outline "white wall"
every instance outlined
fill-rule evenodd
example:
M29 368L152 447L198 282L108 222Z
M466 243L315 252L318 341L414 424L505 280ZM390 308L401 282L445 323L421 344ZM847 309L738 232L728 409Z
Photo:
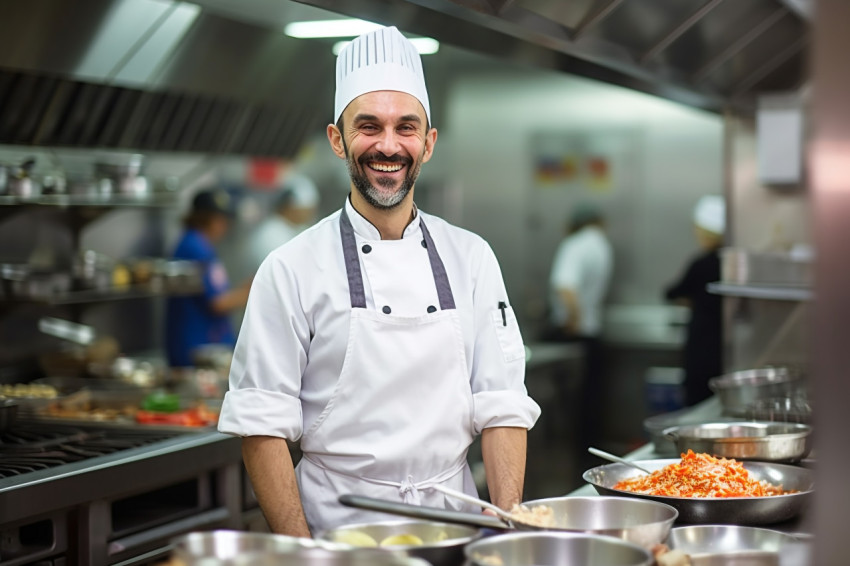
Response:
M608 212L617 265L611 301L630 304L660 304L662 289L681 271L688 257L696 251L691 222L691 207L702 194L723 193L723 124L720 116L677 105L654 97L571 76L532 70L514 69L504 73L459 77L450 87L446 125L441 132L434 164L439 163L448 182L460 195L461 207L443 212L449 219L478 233L490 241L502 265L510 295L527 320L540 316L549 265L571 205L583 196L567 191L545 193L534 185L530 137L537 131L558 131L596 134L606 131L629 138L632 174L608 196L597 198Z

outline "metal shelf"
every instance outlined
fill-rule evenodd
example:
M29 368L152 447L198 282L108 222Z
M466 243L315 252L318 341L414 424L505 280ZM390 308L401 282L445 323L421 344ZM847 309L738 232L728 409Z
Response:
M808 301L814 299L814 294L812 289L807 287L790 287L763 285L747 285L724 283L719 282L717 283L708 283L707 290L711 293L722 295L758 299L790 301Z
M201 286L188 286L171 289L155 289L145 285L138 285L121 288L111 288L99 290L84 290L63 292L48 296L30 297L9 297L0 300L0 304L38 303L56 306L67 305L97 303L111 301L187 295L203 292Z
M162 207L171 206L177 203L177 193L151 193L137 196L119 194L106 196L72 195L63 194L59 195L45 195L33 198L23 198L12 196L0 196L0 206L9 207L39 206L74 207Z

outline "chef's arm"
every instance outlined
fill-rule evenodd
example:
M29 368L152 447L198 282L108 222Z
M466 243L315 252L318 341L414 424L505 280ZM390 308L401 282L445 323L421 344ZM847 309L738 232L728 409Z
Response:
M286 440L278 437L260 436L243 437L242 446L243 460L252 483L253 489L270 528L273 533L309 538L311 534L307 525L296 481L293 464Z
M490 498L491 502L504 509L510 510L513 505L521 503L522 499L526 461L527 429L519 427L493 427L484 429L482 433L482 452Z
M558 288L558 296L566 308L568 315L567 321L565 325L567 331L573 335L577 335L579 331L581 320L581 315L577 295L572 289L566 288Z
M247 303L248 298L251 285L250 279L242 284L216 296L210 303L210 307L213 312L218 315L224 315L235 309L244 307Z

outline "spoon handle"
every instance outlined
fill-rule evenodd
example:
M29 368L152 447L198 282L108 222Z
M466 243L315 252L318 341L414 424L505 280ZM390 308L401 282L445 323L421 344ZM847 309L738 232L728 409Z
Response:
M647 474L651 474L652 472L632 462L612 454L593 447L589 447L588 450L591 454L598 456L604 459L625 465L639 470Z
M431 486L436 490L441 492L449 496L466 502L472 504L478 505L483 508L490 510L494 512L501 517L510 520L513 516L508 512L493 504L467 494L438 484Z

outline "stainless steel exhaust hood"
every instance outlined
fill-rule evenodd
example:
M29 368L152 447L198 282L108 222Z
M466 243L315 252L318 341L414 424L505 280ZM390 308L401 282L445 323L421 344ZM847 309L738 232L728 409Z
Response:
M379 22L494 57L567 72L639 90L712 111L728 108L753 108L758 93L798 89L806 80L806 51L809 29L804 0L415 0L196 0L192 3L171 0L30 0L5 4L0 26L0 143L223 153L288 157L294 155L307 135L323 128L329 119L333 93L333 63L328 42L291 39L282 33L284 24L311 11L327 16L327 10Z
M809 0L345 0L297 0L304 3L379 22L398 25L401 29L506 59L517 60L651 93L693 106L719 111L725 108L753 109L757 93L799 89L806 81L806 51L809 33Z
M286 157L295 155L306 135L327 124L332 106L333 60L323 45L287 38L279 29L250 24L202 11L198 5L168 0L34 0L9 4L0 25L0 35L8 49L0 50L0 143L34 145L124 148L138 150L206 152Z

